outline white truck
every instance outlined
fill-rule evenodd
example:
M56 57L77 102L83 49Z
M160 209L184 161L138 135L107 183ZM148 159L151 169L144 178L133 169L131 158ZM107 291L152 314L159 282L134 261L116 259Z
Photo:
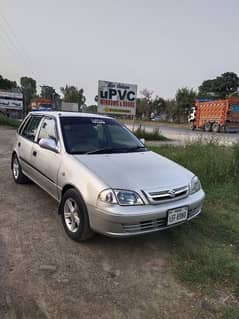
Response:
M61 111L70 112L78 112L78 103L62 102L61 107Z

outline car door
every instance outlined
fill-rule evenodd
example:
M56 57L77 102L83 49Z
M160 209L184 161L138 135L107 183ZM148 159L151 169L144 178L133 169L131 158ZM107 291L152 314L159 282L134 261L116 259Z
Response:
M57 125L55 117L50 117L46 116L48 117L44 117L39 130L36 143L33 145L32 152L32 163L36 169L34 173L35 174L34 179L39 185L51 195L58 200L58 189L57 185L58 173L60 166L61 161L61 157L60 153L57 153L51 150L43 148L39 145L39 141L43 138L54 139L58 146L59 142L57 131Z
M18 155L19 160L23 171L27 176L32 177L33 173L33 168L31 162L32 148L34 144L37 132L42 116L40 116L30 115L28 119L26 121L20 128L18 132L18 135L16 148Z

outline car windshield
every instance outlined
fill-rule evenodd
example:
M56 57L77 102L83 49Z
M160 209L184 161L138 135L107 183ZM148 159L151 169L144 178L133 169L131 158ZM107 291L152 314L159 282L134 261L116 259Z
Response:
M137 152L148 150L144 146L127 128L116 121L116 120L108 118L79 117L61 117L60 119L62 132L66 151L71 154L95 154L114 153Z

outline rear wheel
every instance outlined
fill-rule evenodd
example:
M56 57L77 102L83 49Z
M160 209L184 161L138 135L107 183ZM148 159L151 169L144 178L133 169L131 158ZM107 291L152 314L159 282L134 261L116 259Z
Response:
M196 127L193 121L191 121L190 124L190 128L191 130L195 130Z
M68 236L72 239L76 241L85 241L93 236L93 232L90 228L89 223L88 212L83 200L78 191L72 188L72 189L67 190L64 194L60 203L59 210L60 215L61 213L62 222L65 230Z
M16 154L13 154L12 161L12 173L14 181L18 184L25 184L30 181L29 180L24 174L23 174L21 166Z
M219 124L215 122L215 123L212 124L212 131L216 133L219 132L220 126Z
M204 128L206 132L210 132L212 128L212 126L210 122L209 122L205 123L205 124Z
M227 133L228 131L227 125L223 125L221 126L220 127L220 132L223 133Z

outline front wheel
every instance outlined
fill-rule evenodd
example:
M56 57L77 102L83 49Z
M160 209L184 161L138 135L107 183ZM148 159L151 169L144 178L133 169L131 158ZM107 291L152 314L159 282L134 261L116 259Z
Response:
M72 188L65 192L60 203L59 212L61 215L63 226L68 236L72 239L76 241L84 241L92 237L93 232L90 228L89 224L89 220L87 210L83 200L78 191Z
M196 127L193 121L191 121L190 124L190 128L191 130L195 130Z
M204 128L206 132L210 132L212 128L212 126L210 122L209 122L205 123L205 124Z
M13 154L12 159L12 173L14 181L18 184L25 184L29 182L29 179L23 174L22 169L20 163L16 154Z

